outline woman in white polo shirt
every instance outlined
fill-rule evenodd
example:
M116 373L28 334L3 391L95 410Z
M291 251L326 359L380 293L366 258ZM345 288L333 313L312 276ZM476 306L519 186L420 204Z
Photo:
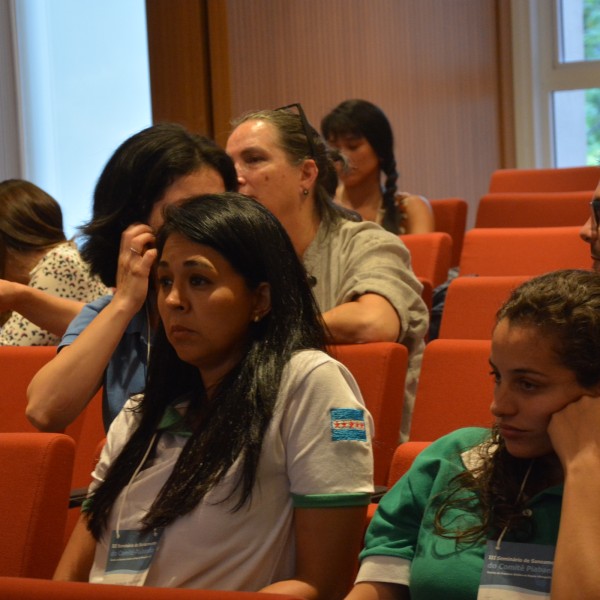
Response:
M323 352L325 336L304 270L284 229L269 212L252 199L234 193L202 196L167 208L156 248L144 251L156 254L158 301L161 323L151 355L145 396L131 399L113 423L90 489L89 502L57 569L56 578L139 585L281 592L307 598L342 598L350 583L372 485L371 421L354 380L346 369Z

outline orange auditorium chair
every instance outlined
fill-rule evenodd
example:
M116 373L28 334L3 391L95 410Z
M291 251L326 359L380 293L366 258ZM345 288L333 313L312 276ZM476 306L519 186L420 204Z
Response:
M0 346L0 432L39 432L29 422L24 414L27 401L26 391L31 380L38 370L56 355L56 346ZM102 418L102 390L100 390L88 404L86 408L64 432L75 440L75 458L72 476L71 488L86 488L91 480L91 468L98 442L105 436ZM66 531L68 536L76 520L76 515L70 510Z
M392 487L410 468L415 459L421 451L432 443L428 441L408 441L398 446L393 456L388 479L388 489Z
M600 179L600 167L594 166L582 166L580 167L529 169L501 169L493 172L490 179L489 193L504 192L557 192L582 191L594 191Z
M442 232L431 232L431 233L399 235L401 239L410 252L412 269L417 277L430 281L434 288L442 284L447 280L452 258L452 239L449 234Z
M458 428L470 426L478 426L489 427L493 420L489 410L493 395L494 385L489 366L490 340L469 340L437 339L428 343L425 349L417 391L410 433L410 441L432 441Z
M398 480L408 471L418 454L428 446L432 442L424 441L408 441L399 445L396 449L393 456L388 477L387 484L385 489L388 490L393 487ZM371 502L368 508L366 524L368 526L377 508L378 502Z
M475 227L547 227L580 226L586 221L590 213L590 201L592 197L592 191L574 191L572 192L540 193L496 193L484 195L480 200L477 212Z
M46 578L51 578L61 555L71 482L75 447L73 439L63 434L37 433L0 433L0 531L0 576ZM0 590L0 598L7 598Z
M56 356L56 346L0 346L0 432L33 432L37 431L29 422L24 414L27 403L26 391L31 380L40 368ZM72 429L73 436L77 436L84 422L75 423Z
M282 594L271 594L256 592L217 591L211 590L145 587L97 584L43 580L12 577L0 577L0 599L5 600L152 600L303 600L297 596Z
M454 267L458 266L466 227L468 208L468 203L462 198L453 197L451 198L443 198L430 200L435 222L435 231L448 233L452 239L452 255L450 267Z
M56 355L56 346L0 346L0 432L37 432L24 415L27 402L27 387L36 372ZM97 444L105 435L102 421L101 406L101 389L89 403L85 410L64 432L76 441L76 454L73 487L81 487L89 483L90 467Z
M485 275L489 276L522 275L532 276L559 269L572 268L589 269L591 264L589 248L579 237L579 227L542 227L538 228L476 228L466 231L459 269L461 275Z
M329 348L331 355L347 367L355 378L360 389L367 408L373 417L375 433L373 443L374 465L374 481L377 486L386 485L391 460L397 446L402 417L405 380L408 362L408 352L406 347L400 344L389 342L346 345L333 345Z
M495 322L496 312L507 299L511 291L530 278L529 276L499 276L459 277L452 280L448 288L441 319L439 338L462 339L490 339Z

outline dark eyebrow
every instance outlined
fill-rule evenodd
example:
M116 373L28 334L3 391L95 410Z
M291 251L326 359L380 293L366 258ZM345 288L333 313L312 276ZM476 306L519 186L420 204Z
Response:
M524 369L515 369L510 371L511 373L521 375L535 375L543 377L547 377L547 375L538 371L526 368ZM488 362L491 368L495 370L499 370L490 358Z
M183 263L183 266L187 268L200 268L206 270L215 271L213 265L207 260L203 258L201 259L195 258L186 259ZM160 260L158 264L158 268L169 268L170 266L169 262L164 260Z

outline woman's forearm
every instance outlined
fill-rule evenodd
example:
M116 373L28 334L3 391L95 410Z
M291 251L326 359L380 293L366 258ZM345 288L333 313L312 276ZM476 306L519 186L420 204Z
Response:
M93 562L96 544L96 542L87 528L86 518L83 514L77 523L69 540L53 576L53 580L64 581L78 581L85 582L89 581L89 575Z
M0 305L2 309L15 311L42 329L46 330L60 337L64 334L69 324L77 315L85 304L78 301L55 296L38 289L20 283L0 281Z
M135 312L125 304L113 299L91 322L70 346L65 347L59 354L39 371L32 380L27 390L28 402L26 410L27 417L35 427L43 431L61 431L73 421L84 409L101 385L105 369Z

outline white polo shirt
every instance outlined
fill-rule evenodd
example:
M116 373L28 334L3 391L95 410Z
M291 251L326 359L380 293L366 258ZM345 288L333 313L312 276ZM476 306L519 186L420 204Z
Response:
M293 519L295 507L311 508L336 507L368 504L372 490L372 420L364 405L358 386L346 368L323 352L310 350L295 354L284 371L273 418L266 431L252 496L237 512L231 512L238 499L237 493L225 501L238 477L241 461L236 461L225 477L192 512L178 519L165 529L149 569L145 584L149 586L255 591L273 582L293 577L295 558ZM166 432L160 436L154 459L139 473L130 486L121 513L119 524L121 530L140 529L140 522L171 473L187 437ZM94 472L90 492L101 482L111 461L118 455L138 421L139 413L129 410L136 401L131 399L112 424L99 462ZM107 530L97 545L90 582L107 582L105 574L110 536L115 529L123 495L122 491L112 510Z

